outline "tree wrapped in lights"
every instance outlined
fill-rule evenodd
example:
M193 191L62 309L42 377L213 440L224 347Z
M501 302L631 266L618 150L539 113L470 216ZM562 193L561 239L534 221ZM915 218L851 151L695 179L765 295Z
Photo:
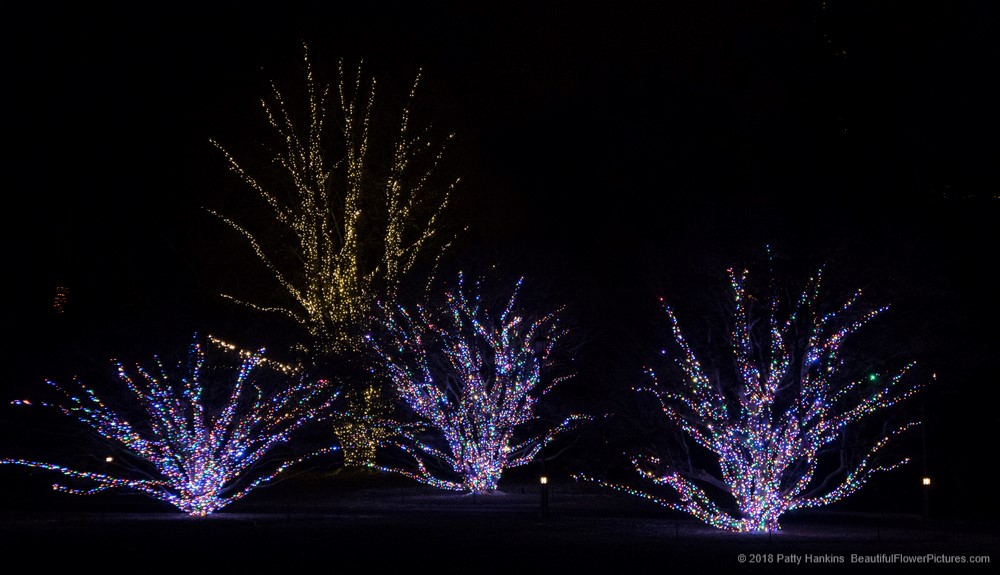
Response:
M507 304L498 312L482 304L478 284L474 294L467 293L461 274L455 289L446 294L445 305L438 307L417 306L413 314L401 306L385 307L385 337L368 336L372 347L383 364L397 394L417 418L417 425L399 425L396 445L414 460L416 470L380 467L384 470L400 473L437 488L478 493L494 491L504 470L529 463L546 444L582 417L572 415L553 427L544 424L536 414L538 401L568 375L543 384L543 373L553 364L553 350L565 333L554 312L530 321L518 311L516 299L522 283L518 282Z
M267 121L276 138L272 160L275 170L256 170L263 176L257 177L217 142L212 143L224 153L231 170L266 202L279 229L256 231L230 217L214 212L246 239L258 257L290 297L288 305L269 306L246 302L230 295L225 297L263 311L282 313L304 327L322 352L352 347L352 333L363 333L376 300L394 302L401 283L426 253L438 233L438 221L458 180L442 181L436 173L446 146L431 142L429 130L415 128L410 116L421 76L417 76L401 113L393 136L379 140L375 121L376 83L359 69L351 76L341 61L333 115L329 113L331 90L318 84L306 49L305 54L305 120L297 120L296 107L289 105L283 93L273 86L272 98L261 101Z
M378 450L390 444L397 432L397 424L392 420L391 405L383 396L382 387L370 385L357 393L348 396L343 399L346 406L333 420L333 429L343 449L344 465L348 467L366 467L375 462Z
M187 360L168 370L157 357L151 370L137 364L133 374L118 362L117 375L135 402L131 409L116 410L108 406L93 390L76 380L67 388L47 380L63 396L59 402L39 404L80 420L114 448L124 452L118 465L132 477L123 477L24 459L0 459L0 464L18 465L54 471L88 488L54 484L53 489L69 493L90 494L109 489L137 492L170 504L192 516L206 516L246 496L251 490L266 484L288 468L308 458L338 449L331 446L298 458L282 459L274 453L305 425L329 416L336 396L326 382L310 382L299 378L289 382L290 368L266 359L262 349L256 352L239 351L241 358L236 372L222 376L219 367L207 364L202 345L195 339ZM278 377L276 385L265 385L268 379L258 374L268 368ZM17 405L33 405L30 400L19 400ZM206 385L206 375L213 381Z
M690 514L713 527L740 532L771 532L779 530L779 518L790 510L827 505L857 492L876 473L890 470L909 461L904 458L886 462L884 447L895 437L919 423L911 422L894 427L883 425L881 437L856 454L846 446L847 435L866 416L889 407L917 392L921 386L900 384L912 363L886 379L864 374L853 378L844 358L843 342L887 308L857 311L860 289L829 314L818 310L821 270L809 281L799 297L789 307L775 295L761 301L747 291L748 271L729 271L734 307L731 341L735 370L728 378L719 366L706 370L683 335L673 308L665 307L671 325L675 359L681 377L670 385L661 385L654 370L647 370L653 385L638 390L655 395L666 418L718 463L718 474L700 467L686 447L684 457L635 456L631 461L643 479L673 491L676 497L664 498L649 491L583 476L587 479ZM725 492L735 501L736 515L725 511L699 483ZM839 450L839 463L835 468L825 456L833 457Z

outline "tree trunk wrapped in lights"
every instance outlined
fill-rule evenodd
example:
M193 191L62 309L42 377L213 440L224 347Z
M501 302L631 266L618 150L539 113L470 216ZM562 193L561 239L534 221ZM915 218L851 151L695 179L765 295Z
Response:
M393 135L386 140L379 139L373 118L376 105L375 79L366 79L360 67L351 78L340 64L334 115L329 113L330 89L317 84L307 50L305 54L307 120L299 123L281 91L274 87L271 100L261 100L267 121L276 138L272 161L278 175L264 179L235 159L221 144L212 141L225 155L231 170L265 201L287 242L277 247L270 243L274 230L255 231L231 217L214 212L245 238L290 299L288 305L262 305L224 296L260 310L284 314L305 328L321 351L352 346L352 333L363 333L376 300L394 302L401 283L425 254L433 261L441 254L426 254L438 232L439 219L458 180L441 181L436 174L446 146L430 142L428 130L413 127L410 114L420 79L417 75Z
M292 375L294 370L264 358L262 349L256 352L239 352L242 357L236 370L206 386L205 378L216 379L217 367L208 363L200 342L191 346L189 360L170 371L157 359L151 370L137 365L133 375L119 362L117 374L135 401L130 410L114 411L90 388L75 380L70 388L47 381L64 395L60 402L38 404L58 410L90 427L114 450L123 453L113 465L131 477L74 469L60 465L22 459L0 459L0 463L38 468L56 472L87 488L55 484L52 488L69 493L86 494L112 489L141 493L170 504L193 516L206 516L244 497L252 490L267 483L293 465L320 454L337 450L330 446L304 456L283 459L275 454L295 433L308 424L332 415L332 404L336 398L326 381L311 382ZM212 402L215 390L228 391L221 402ZM30 400L15 401L18 405L33 405ZM270 370L269 378L261 375L261 370ZM225 349L236 349L223 343Z
M345 467L367 467L374 463L379 449L390 444L397 432L397 426L392 422L391 403L385 396L381 386L370 385L358 393L350 394L342 400L346 406L333 421L333 428L343 450Z
M554 312L532 321L521 314L516 301L521 284L520 280L505 307L498 312L482 305L478 288L474 294L467 293L461 274L456 289L446 294L446 304L436 309L418 305L413 314L401 306L385 307L385 332L369 336L370 343L383 364L397 394L417 418L416 425L399 425L397 445L415 461L415 470L384 467L380 469L404 474L422 483L445 489L481 493L495 490L504 470L529 463L548 442L583 417L571 415L555 426L546 425L538 419L537 404L564 376L543 383L543 373L552 363L552 352L564 333Z
M905 386L900 383L913 364L884 379L870 374L852 378L842 354L845 340L887 308L861 312L854 310L862 292L856 291L840 308L826 314L817 310L821 273L817 273L780 320L786 305L775 296L767 298L764 315L755 308L756 298L747 291L748 273L729 270L734 305L734 322L731 339L735 370L730 380L721 369L704 369L682 332L673 309L665 307L672 329L674 353L680 376L679 381L663 386L652 369L647 370L653 385L638 390L655 395L666 418L718 463L718 473L709 473L690 456L666 459L648 455L631 459L643 479L672 491L675 497L663 497L651 491L585 476L581 477L690 514L714 527L739 532L771 532L779 530L779 518L790 510L827 505L855 493L877 472L888 471L909 461L898 457L885 464L885 446L896 436L919 423L911 422L883 428L881 437L854 456L844 445L837 445L865 416L889 407L919 391L920 385ZM701 485L711 486L732 497L737 513L727 512ZM834 453L839 448L839 464L833 470L822 466Z

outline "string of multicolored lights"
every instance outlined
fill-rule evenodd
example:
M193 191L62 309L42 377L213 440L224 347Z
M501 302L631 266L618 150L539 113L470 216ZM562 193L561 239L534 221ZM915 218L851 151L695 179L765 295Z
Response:
M272 455L276 447L289 441L290 437L303 426L332 415L332 405L338 394L331 392L329 382L298 379L288 384L279 373L277 385L267 385L258 372L266 365L263 351L240 353L241 361L224 403L216 406L205 399L215 394L203 384L207 370L218 369L206 364L206 354L196 339L186 364L178 364L176 372L166 369L157 357L151 370L137 364L133 375L119 361L117 373L135 402L128 414L111 409L93 390L76 380L67 389L51 381L46 381L64 396L59 403L38 403L81 421L114 447L123 450L136 464L127 468L148 471L149 478L130 478L73 469L60 465L23 459L0 459L0 463L44 469L97 485L86 489L55 484L52 488L69 493L88 494L114 488L138 492L170 504L191 515L206 516L238 500L292 466L307 459L339 449L331 446L298 458L283 461ZM142 415L137 424L133 424L127 415ZM31 400L18 400L15 405L32 405Z
M433 309L419 305L413 315L401 306L386 309L385 337L369 336L369 342L384 365L395 390L421 424L398 427L397 446L412 457L417 470L383 467L378 469L399 473L438 488L479 493L495 490L504 470L529 463L547 443L585 417L571 416L554 426L532 432L529 423L541 424L535 412L538 400L566 377L556 378L544 385L541 373L552 363L552 351L564 333L554 312L529 322L517 310L517 296L522 284L519 280L505 308L499 314L481 305L478 283L474 294L467 294L461 273L456 289L446 294L446 305Z
M665 307L678 353L675 359L684 376L676 386L661 386L653 369L647 371L654 385L638 389L655 395L666 417L717 459L722 478L688 465L671 464L649 456L633 457L632 462L643 479L671 488L678 498L670 501L644 490L583 475L578 477L683 511L716 528L741 532L773 532L779 530L779 517L793 509L826 505L855 493L877 472L890 470L909 461L904 459L887 464L875 463L884 447L895 437L919 423L907 422L881 436L857 462L823 475L826 480L815 486L822 453L837 439L842 438L848 427L874 412L886 409L917 392L922 385L905 387L900 384L912 363L868 391L863 386L870 378L852 380L844 375L843 342L886 308L860 313L851 313L862 292L858 291L837 310L826 314L816 313L822 271L812 278L783 321L779 320L781 301L775 296L768 298L767 322L763 330L755 331L754 297L746 291L748 273L728 270L735 305L732 350L737 370L735 382L706 373L682 332L673 309ZM731 494L739 514L729 514L716 503L695 481L703 481ZM804 353L796 354L795 333L808 333Z
M282 185L273 187L253 175L218 142L211 142L224 154L231 171L266 201L277 224L295 240L280 250L272 250L259 239L265 236L227 216L212 212L242 235L297 306L262 306L227 295L223 296L262 311L280 313L302 325L323 351L361 343L350 334L363 333L376 300L395 302L401 280L412 270L438 231L438 220L459 180L439 184L435 174L446 149L427 140L427 130L414 130L410 116L421 76L416 77L398 123L398 133L384 141L372 142L376 81L364 78L360 68L351 80L340 62L337 117L327 114L328 88L317 84L307 48L304 55L307 123L299 126L281 91L272 85L272 101L262 100L264 112L277 141L274 164L280 168ZM390 161L386 167L374 165L373 143ZM327 138L331 126L340 131L332 143ZM279 258L279 252L291 250L295 258Z

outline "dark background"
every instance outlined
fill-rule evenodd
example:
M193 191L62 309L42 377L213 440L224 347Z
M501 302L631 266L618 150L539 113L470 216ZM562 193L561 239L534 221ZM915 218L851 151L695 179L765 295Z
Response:
M617 407L667 333L655 298L665 296L698 335L727 266L759 260L767 243L782 263L803 275L824 261L837 285L866 288L866 302L894 307L871 328L868 352L899 363L913 358L938 381L906 409L924 412L926 444L912 443L915 464L858 496L857 507L878 506L894 493L896 509L920 508L915 483L926 463L940 514L986 518L998 505L982 461L993 456L995 405L997 197L995 8L989 2L828 2L522 3L377 3L367 8L299 2L262 6L232 2L196 7L175 3L148 3L132 8L47 4L5 18L6 166L6 326L4 402L37 388L38 381L106 367L109 357L139 358L184 346L195 329L255 347L286 340L288 325L225 302L217 294L267 291L269 278L240 239L204 209L243 210L246 195L208 139L239 147L262 136L264 126L258 103L272 80L296 82L304 41L318 67L331 73L338 58L363 63L389 93L401 93L422 68L421 114L457 137L444 169L463 179L446 223L459 234L452 264L483 271L498 263L508 279L522 274L542 305L562 305L580 337L578 399L587 409ZM607 448L581 445L569 451L565 467L592 462ZM23 420L1 407L6 441L17 442ZM52 312L56 286L69 288L65 314Z

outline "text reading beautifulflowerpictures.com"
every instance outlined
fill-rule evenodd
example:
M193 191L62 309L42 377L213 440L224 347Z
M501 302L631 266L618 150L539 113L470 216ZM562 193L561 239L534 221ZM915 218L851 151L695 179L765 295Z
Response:
M990 555L958 555L930 553L917 555L896 553L866 554L821 554L799 553L784 554L776 553L764 554L738 554L738 563L761 564L808 565L825 564L980 564L988 564L992 561Z

